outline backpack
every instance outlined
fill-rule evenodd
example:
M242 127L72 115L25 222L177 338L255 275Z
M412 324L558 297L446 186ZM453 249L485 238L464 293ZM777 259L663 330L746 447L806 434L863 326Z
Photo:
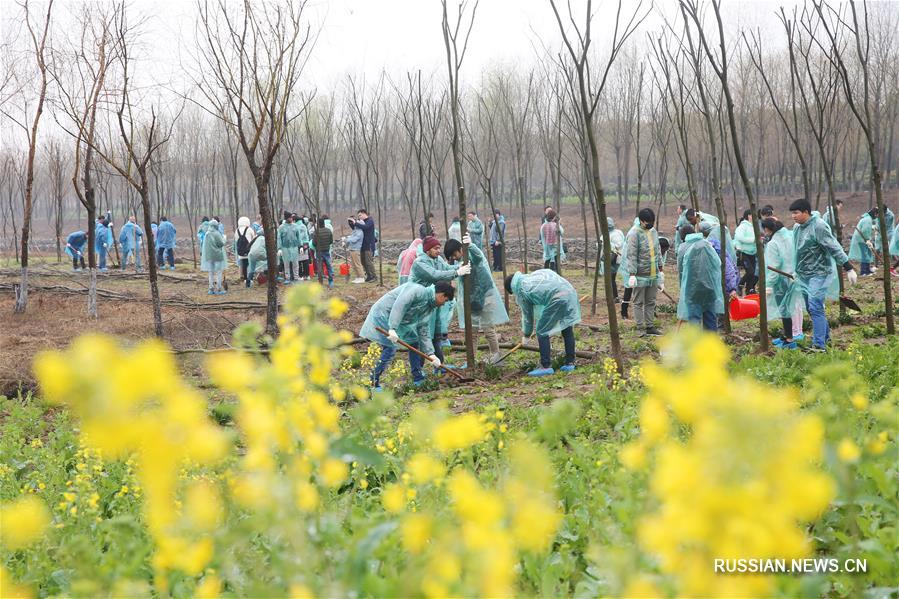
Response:
M239 232L238 237L236 242L237 248L237 252L239 256L244 256L248 255L251 244L246 236L247 228L246 228L241 232Z
M688 268L693 280L686 290L686 299L688 304L703 306L709 306L715 302L717 295L717 285L721 285L715 274L720 275L720 269L714 262L711 251L698 245L690 251L688 256L689 264ZM706 273L715 273L710 276Z

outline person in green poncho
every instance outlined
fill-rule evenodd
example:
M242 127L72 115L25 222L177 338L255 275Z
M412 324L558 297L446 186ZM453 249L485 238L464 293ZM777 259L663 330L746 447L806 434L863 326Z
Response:
M285 271L284 273L285 283L290 283L295 282L300 275L299 262L299 250L302 240L301 227L305 229L304 225L298 225L295 221L295 215L287 213L285 220L278 228L278 245L284 265Z
M714 332L718 330L718 315L724 313L724 299L720 280L721 260L713 245L708 241L703 233L694 232L693 226L688 223L678 232L681 242L677 255L677 261L680 280L680 295L677 308L677 316L679 320L702 325L703 329Z
M208 295L221 295L226 293L223 287L223 272L227 264L224 246L226 242L224 236L220 231L218 221L214 218L202 224L201 229L203 236L203 244L201 254L201 271L208 272L209 280Z
M458 276L463 276L471 272L471 265L450 266L441 255L441 243L436 237L425 237L420 248L422 252L413 263L410 272L409 281L425 286L430 286L440 281L452 281ZM430 331L435 347L435 353L440 360L444 360L441 346L448 328L454 304L448 303L441 306L432 316Z
M463 244L468 245L469 263L473 269L469 278L472 282L471 299L471 316L472 326L479 332L484 332L490 353L488 363L495 363L500 357L499 338L495 327L510 321L509 317L492 275L490 267L481 249L473 245L469 236L464 235L461 242L451 239L446 242L444 253L447 263L451 266L461 262L463 254ZM464 302L458 301L456 305L460 329L464 327L465 318L464 311ZM458 278L458 289L461 297L464 293L464 278Z
M559 368L564 372L574 371L576 354L573 326L581 321L580 306L576 291L570 283L552 270L540 269L530 274L516 273L507 276L503 282L507 293L514 295L521 311L523 344L536 332L540 353L540 367L529 372L528 375L538 377L554 374L554 370L551 366L551 349L550 336L561 333L565 348L565 364Z
M473 210L467 213L468 224L467 222L467 232L471 239L471 245L483 250L484 224Z
M735 230L733 238L733 243L737 253L738 263L743 269L744 273L739 282L738 286L743 295L755 293L755 287L759 278L757 270L756 243L752 220L753 216L751 210L746 209L743 214L743 218Z
M783 330L782 338L774 340L774 345L785 349L793 349L797 347L794 335L797 328L801 331L801 323L794 323L797 313L797 307L801 307L803 301L800 285L796 283L793 244L793 233L779 221L773 218L765 218L761 224L762 230L768 240L765 247L765 258L766 266L777 270L768 270L764 274L766 282L766 292L769 296L767 307L768 320L781 319ZM776 271L793 275L792 278ZM802 312L798 311L800 321Z
M850 248L848 256L850 260L854 260L860 262L860 268L859 277L873 276L875 269L871 267L875 260L875 254L876 250L873 224L877 216L877 208L875 207L862 215L858 222L852 236L850 243Z
M627 287L633 289L632 300L634 316L639 336L658 336L662 334L661 330L655 326L655 309L657 292L664 289L663 258L655 225L655 214L650 208L643 208L638 214L639 226L635 226L628 232L625 242L626 259L621 262L620 270L625 278Z
M454 298L455 291L449 281L439 281L427 287L411 282L395 288L383 296L372 306L360 331L360 336L379 344L381 349L380 358L371 375L371 384L374 390L381 391L380 379L392 361L397 351L397 342L401 340L429 356L429 360L437 369L443 364L437 355L431 339L429 324L434 312ZM414 352L409 352L409 362L414 384L419 385L426 379L422 369L424 362L423 358ZM378 328L387 331L387 335L379 332Z

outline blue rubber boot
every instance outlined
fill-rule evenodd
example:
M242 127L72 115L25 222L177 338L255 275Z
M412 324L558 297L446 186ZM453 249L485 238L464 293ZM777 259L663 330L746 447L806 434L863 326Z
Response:
M804 339L805 339L805 335L802 333L801 333L797 335L794 335L793 340L798 342Z
M562 372L571 372L575 370L575 365L573 364L566 364L562 366L558 369Z
M783 349L790 350L794 350L798 347L796 341L791 341L793 342L785 342L780 345L780 348Z
M538 377L551 375L555 372L553 368L543 368L541 367L528 372L528 376Z

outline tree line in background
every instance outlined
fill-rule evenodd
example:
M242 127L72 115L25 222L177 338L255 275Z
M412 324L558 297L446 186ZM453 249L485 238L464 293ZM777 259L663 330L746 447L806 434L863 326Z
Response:
M450 79L440 70L366 79L351 74L332 89L316 89L303 77L318 34L305 2L198 0L195 45L181 82L155 86L138 72L143 27L133 8L116 1L57 6L21 1L3 49L2 116L9 140L0 151L0 217L4 242L21 261L26 292L28 234L34 216L44 218L55 227L58 254L66 226L91 229L99 210L141 215L146 227L161 216L182 217L195 226L201 215L220 215L235 223L239 215L261 213L269 234L281 210L341 216L365 205L373 216L402 213L412 238L423 215L434 212L447 230L462 201L485 216L500 208L527 244L528 208L552 204L574 237L608 239L605 213L623 218L625 230L639 207L649 206L664 214L667 206L683 203L718 215L723 223L735 224L744 206L762 196L805 196L822 212L839 192L864 192L866 205L882 204L881 190L899 187L896 153L899 105L899 4L811 1L773 14L777 26L768 30L724 28L719 1L681 0L672 14L659 14L661 25L648 26L649 5L604 5L599 16L589 0L584 11L549 3L562 38L542 40L531 67L497 66L476 74L461 69L471 27L477 27L477 4L463 2L442 17ZM275 277L270 276L270 324L276 312ZM594 29L599 20L616 23L611 33ZM154 252L150 251L150 277L156 300ZM275 235L265 235L273 256ZM57 10L75 11L62 20Z

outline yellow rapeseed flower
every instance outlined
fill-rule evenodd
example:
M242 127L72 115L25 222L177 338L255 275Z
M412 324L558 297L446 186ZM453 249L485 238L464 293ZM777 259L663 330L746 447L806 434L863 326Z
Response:
M443 463L428 454L422 453L417 453L407 462L406 466L407 470L410 475L413 482L420 485L427 484L444 476L445 470Z
M843 438L839 443L837 449L837 454L840 460L846 463L855 463L860 457L861 451L855 442L848 438Z
M863 410L867 408L869 404L867 397L859 393L855 393L850 397L850 401L855 408L859 410Z
M469 447L483 440L486 431L484 425L476 414L466 413L459 416L451 417L437 425L433 432L433 441L436 448L443 452L448 452Z
M400 527L402 543L404 548L411 553L416 554L421 553L426 547L431 536L432 524L432 519L430 515L419 513L406 515L402 521Z
M10 503L0 506L0 523L2 523L2 533L0 533L0 541L7 550L14 551L29 546L40 538L50 522L50 515L45 503L33 495L26 495Z
M328 458L322 464L319 473L323 484L329 487L336 487L345 481L349 473L348 465L343 461L336 458Z
M406 494L403 486L396 484L389 484L383 488L381 499L383 505L386 510L391 513L400 513L406 507Z

